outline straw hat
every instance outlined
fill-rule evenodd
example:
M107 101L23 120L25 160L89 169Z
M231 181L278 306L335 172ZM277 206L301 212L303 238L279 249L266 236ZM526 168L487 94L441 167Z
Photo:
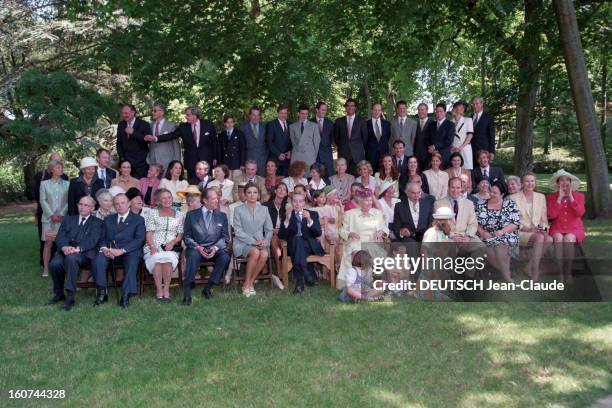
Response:
M80 165L79 169L83 169L89 167L97 167L98 165L97 161L94 158L90 157L85 157L80 161Z
M394 183L389 181L384 181L381 186L380 189L379 197L382 197L389 188L394 186Z
M434 212L433 217L435 219L450 219L454 218L454 212L450 208L445 206L441 206Z
M563 169L561 169L553 174L549 182L549 187L554 191L558 191L559 187L557 184L559 177L566 177L570 178L571 182L572 190L576 191L580 186L581 182L579 178L568 172Z
M201 195L201 193L197 185L189 185L186 189L179 191L176 192L177 196L183 200L185 200L188 195Z

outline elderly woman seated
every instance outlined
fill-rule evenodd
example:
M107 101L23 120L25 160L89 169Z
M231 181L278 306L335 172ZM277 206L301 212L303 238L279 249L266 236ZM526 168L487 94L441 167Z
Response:
M525 173L522 178L522 182L515 182L519 187L522 184L522 190L508 196L517 204L521 219L521 226L519 230L520 244L533 246L527 267L527 273L533 280L538 280L540 271L540 262L544 251L549 243L553 241L552 237L548 234L548 223L546 197L541 193L535 191L536 183L536 178L534 173ZM510 177L508 179L510 183Z
M374 198L372 192L367 189L362 190L358 190L355 197L359 207L345 212L342 225L340 229L339 234L344 243L344 249L338 277L337 285L340 290L346 285L346 273L351 267L351 261L354 252L361 250L363 244L372 243L382 243L389 233L389 229L382 211L372 207ZM382 256L385 256L383 248L368 247L370 254L374 257L373 251L382 250Z
M519 240L518 231L520 227L520 214L515 202L509 199L506 199L507 189L503 181L494 181L491 187L490 198L477 205L476 212L477 219L479 224L478 229L478 234L486 245L487 259L490 264L501 273L503 279L509 282L513 282L510 269L510 258L517 253Z
M96 194L95 198L98 204L98 209L92 214L97 218L104 220L105 217L114 213L113 200L113 194L107 189L100 189Z
M547 196L547 206L548 216L552 221L550 229L550 234L553 238L555 247L555 256L563 273L567 281L571 281L572 262L575 250L574 246L576 242L580 243L584 241L585 235L585 231L582 219L585 213L585 201L584 194L576 191L580 186L581 182L577 177L562 169L552 175L549 185L554 192Z
M168 189L161 188L156 190L154 201L158 206L150 210L145 217L146 235L146 244L144 248L144 260L146 268L154 277L156 288L156 298L161 302L168 302L170 298L170 286L173 270L177 267L179 260L178 254L174 249L182 242L185 212L177 211L172 207L173 199L172 193Z

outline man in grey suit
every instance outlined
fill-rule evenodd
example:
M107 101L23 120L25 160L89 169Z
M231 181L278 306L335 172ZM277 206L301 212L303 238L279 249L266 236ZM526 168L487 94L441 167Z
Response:
M393 141L400 139L405 143L405 155L410 156L414 155L414 144L416 135L417 125L416 121L407 117L407 102L401 99L396 105L397 116L391 120L391 135L389 151L393 151Z
M265 167L269 154L269 150L266 143L265 124L260 123L260 116L261 112L260 108L256 106L252 106L249 110L249 121L241 126L240 129L246 138L246 159L255 161L257 164L257 174L262 177L265 176Z
M334 141L336 144L338 152L338 157L342 157L346 160L348 168L348 172L354 176L358 176L357 167L357 163L365 159L365 154L364 149L367 139L367 134L366 121L362 118L356 115L357 104L355 99L349 98L345 103L346 115L336 119L334 126Z
M309 167L316 162L319 150L320 140L320 135L318 127L316 124L308 120L309 108L307 105L303 104L298 107L298 121L290 125L290 135L292 147L291 156L291 163L298 161L304 161Z
M201 260L214 262L213 271L202 291L202 296L208 299L212 298L212 286L218 283L221 277L229 265L230 257L227 251L227 245L229 241L229 235L228 222L226 214L218 210L220 198L214 189L209 188L204 191L202 198L203 207L187 213L184 225L184 242L187 247L186 254L186 261L185 280L183 285L184 293L183 305L191 305L191 288L195 281L195 274L199 269Z
M158 164L164 166L164 169L167 169L169 163L174 160L181 161L180 148L177 138L166 142L152 143L149 144L149 153L147 157L147 164ZM152 111L152 116L151 129L153 133L153 136L157 137L164 134L173 132L176 128L176 125L172 122L164 119L165 111L165 106L157 101L153 106Z

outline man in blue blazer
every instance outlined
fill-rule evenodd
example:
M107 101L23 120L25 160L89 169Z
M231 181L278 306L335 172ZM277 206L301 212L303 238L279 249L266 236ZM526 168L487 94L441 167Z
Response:
M301 194L294 193L292 197L292 206L287 208L286 212L285 221L281 225L279 232L280 239L287 241L288 253L292 260L294 277L296 284L293 294L301 294L304 290L304 281L310 286L314 285L315 278L313 266L307 264L307 257L312 254L321 256L325 254L318 238L322 232L317 212L313 211L309 211L304 208L305 202L305 197Z
M212 286L218 283L222 275L229 265L230 257L227 251L227 245L229 241L229 235L228 222L226 214L218 210L220 197L214 189L209 188L204 191L202 198L203 208L194 210L187 213L184 225L184 241L187 246L185 280L183 285L184 291L183 304L187 306L191 304L191 288L195 281L195 275L198 270L202 260L215 262L212 273L202 292L202 296L208 299L212 298Z
M146 176L148 169L148 165L146 161L149 151L148 142L144 137L152 132L149 123L135 116L136 114L136 108L130 104L124 104L121 111L123 121L118 122L117 129L117 137L116 146L120 160L125 159L130 162L132 169L132 176L138 179Z
M442 168L449 166L450 150L455 134L455 126L453 122L449 121L446 117L446 105L443 103L438 103L435 110L436 122L429 123L427 141L429 157L435 152L439 152L442 157Z
M126 308L129 304L129 298L137 293L137 275L139 264L143 254L143 248L145 241L145 223L142 217L130 211L128 197L122 193L114 197L113 202L116 213L106 217L103 223L102 231L98 245L100 249L94 261L92 270L97 288L97 295L94 305L99 305L107 301L107 267L109 260L121 263L124 268L124 277L122 287L122 295L119 303L121 307Z
M75 295L77 281L81 267L91 263L95 256L102 229L102 221L91 214L95 206L95 200L90 196L84 196L78 201L78 215L68 216L63 219L57 235L55 242L58 249L50 264L50 268L53 281L53 288L54 296L48 303L53 304L64 301L60 308L67 311L75 306Z
M325 166L325 177L330 177L334 174L332 148L333 140L333 129L334 125L332 121L326 117L327 109L327 105L323 102L318 102L316 105L316 114L312 121L316 123L319 129L320 137L320 141L317 161Z
M287 176L291 157L291 153L292 147L289 130L289 126L291 123L287 121L288 113L288 107L280 104L277 108L277 119L269 122L266 127L266 135L267 145L270 152L270 156L277 162L278 174L283 176Z
M372 117L366 122L367 138L365 149L366 160L368 160L375 172L378 170L380 158L389 153L389 143L391 136L391 126L390 122L382 118L382 105L379 103L375 103L372 108Z

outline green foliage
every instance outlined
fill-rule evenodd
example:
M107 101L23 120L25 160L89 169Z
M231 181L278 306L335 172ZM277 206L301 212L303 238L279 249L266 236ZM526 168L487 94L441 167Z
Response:
M9 133L0 143L0 152L5 157L18 156L26 160L40 155L52 149L77 143L87 146L89 132L97 125L100 118L115 108L114 102L107 97L103 96L91 87L82 84L69 74L63 71L46 73L33 69L24 73L15 88L15 93L23 107L24 115L15 117L2 128Z

